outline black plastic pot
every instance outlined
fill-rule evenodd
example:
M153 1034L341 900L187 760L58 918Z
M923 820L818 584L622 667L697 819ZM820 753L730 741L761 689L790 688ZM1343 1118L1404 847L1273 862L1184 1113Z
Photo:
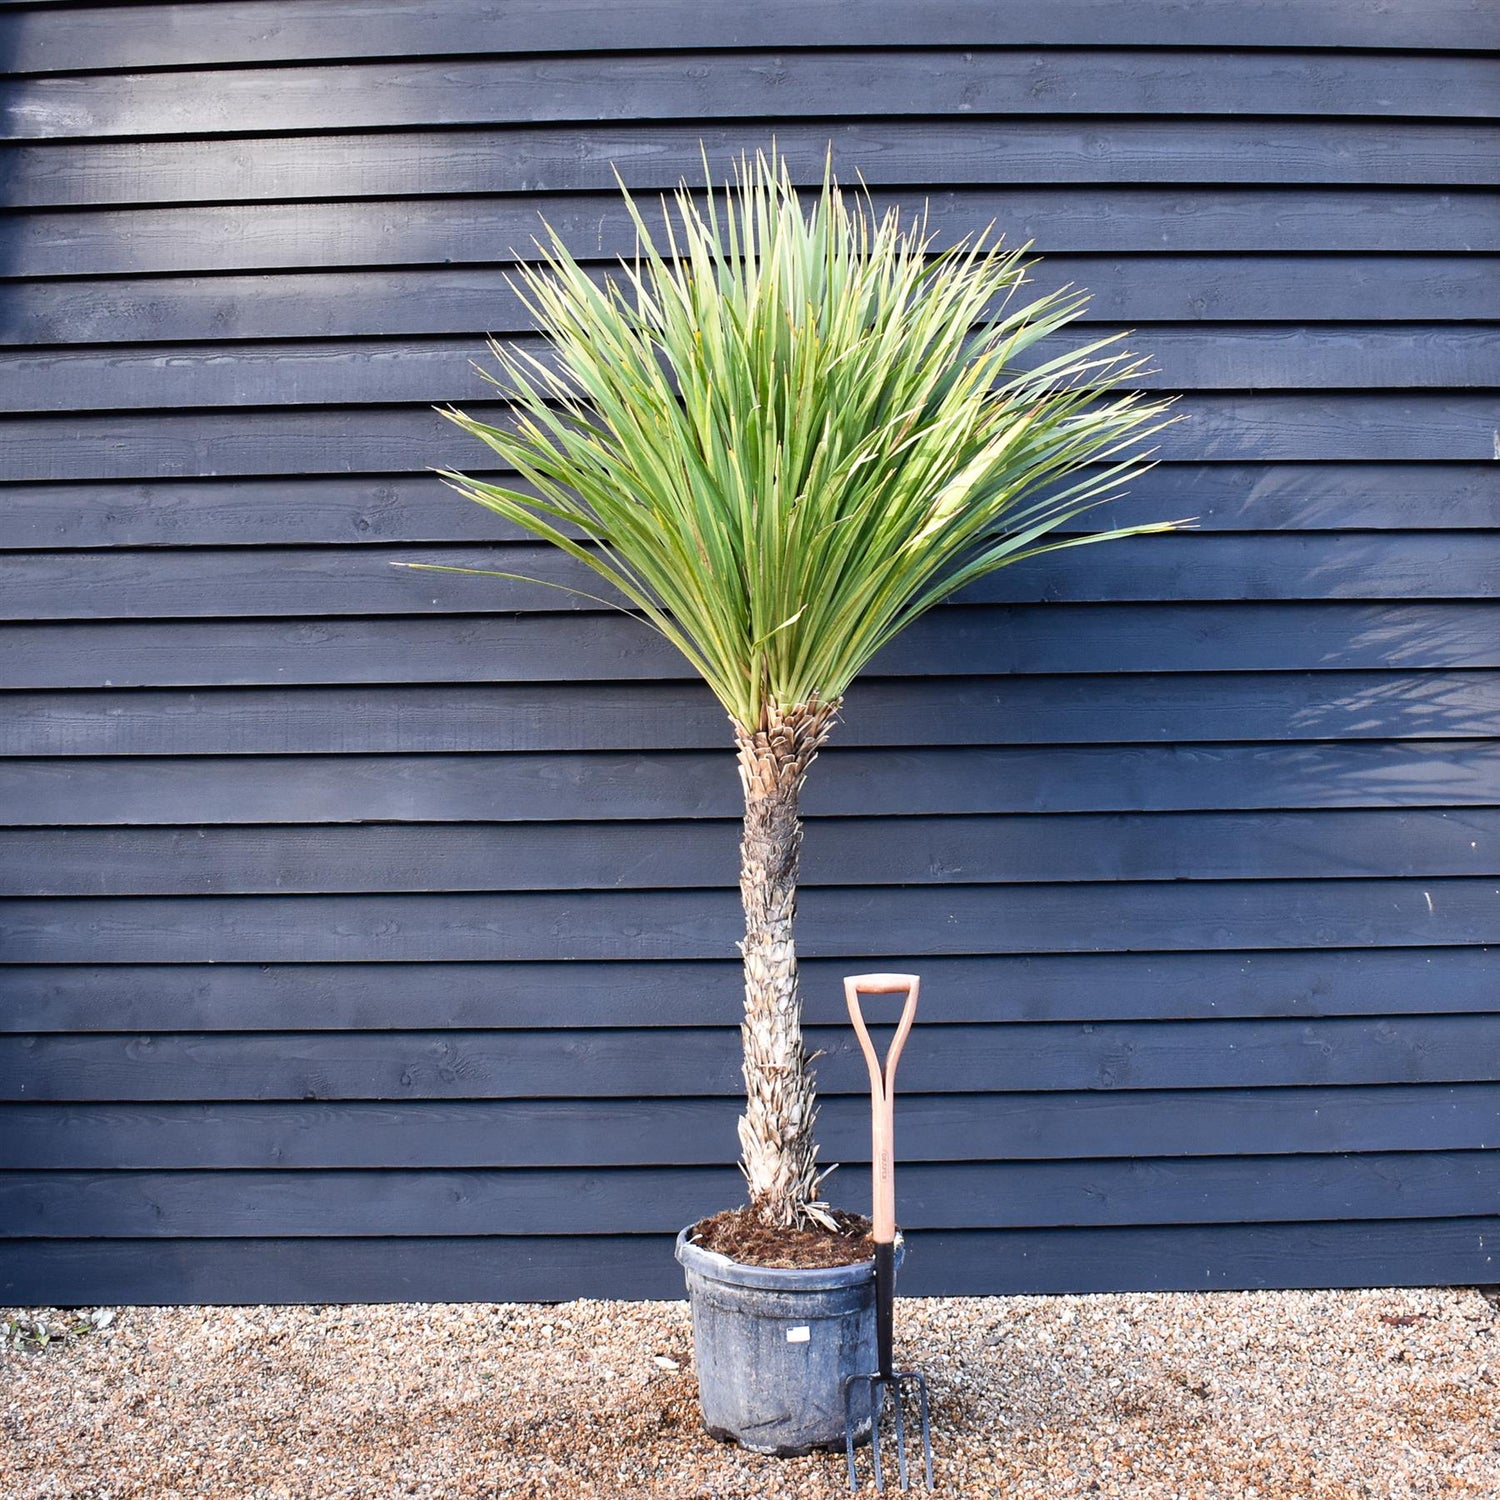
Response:
M821 1448L843 1448L845 1440L844 1380L874 1371L877 1362L873 1261L812 1270L747 1266L690 1242L684 1229L676 1240L676 1257L685 1270L692 1317L695 1354L704 1427L712 1436L763 1453L789 1457ZM868 1421L857 1440L868 1440ZM903 1257L898 1237L897 1262Z

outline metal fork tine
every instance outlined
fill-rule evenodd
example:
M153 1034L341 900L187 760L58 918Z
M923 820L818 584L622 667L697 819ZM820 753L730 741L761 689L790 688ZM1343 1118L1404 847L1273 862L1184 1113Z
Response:
M909 1490L909 1479L905 1440L904 1405L898 1377L892 1384L892 1394L894 1400L898 1464L899 1484L901 1491Z
M934 1490L933 1462L930 1429L928 1393L924 1375L918 1370L911 1372L917 1386L919 1398L921 1432L924 1454L924 1474L927 1490Z
M855 1457L855 1426L852 1403L853 1390L857 1377L851 1377L845 1380L846 1450L849 1484L851 1492L857 1492L858 1486Z
M844 1386L846 1423L846 1455L851 1493L859 1489L856 1459L856 1436L858 1424L855 1413L855 1387L863 1384L866 1409L871 1419L871 1439L873 1443L875 1434L875 1409L877 1376L847 1376Z
M904 1370L885 1378L877 1374L848 1377L845 1383L846 1433L846 1459L851 1493L860 1489L856 1456L855 1385L864 1385L870 1424L869 1436L874 1486L877 1493L885 1493L885 1473L881 1445L881 1425L888 1395L894 1407L899 1484L901 1491L909 1490L911 1464L907 1453L904 1382L915 1385L923 1459L923 1477L928 1491L935 1489L928 1389L924 1374L918 1370Z

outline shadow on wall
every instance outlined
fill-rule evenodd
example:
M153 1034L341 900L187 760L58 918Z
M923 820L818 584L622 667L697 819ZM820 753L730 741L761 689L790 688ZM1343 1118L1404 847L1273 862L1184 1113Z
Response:
M1134 524L1147 515L1194 513L1203 536L1240 531L1310 543L1305 552L1286 554L1283 576L1247 574L1245 598L1206 606L1225 632L1206 644L1202 662L1185 652L1163 670L1242 670L1253 673L1314 673L1324 693L1311 692L1287 712L1283 735L1290 740L1485 739L1500 733L1500 705L1490 676L1500 663L1493 613L1498 580L1484 552L1470 546L1471 531L1493 507L1493 490L1466 465L1369 464L1372 499L1359 493L1364 465L1275 464L1264 468L1234 463L1178 464L1149 474L1111 511L1118 524ZM1407 792L1426 803L1443 800L1431 779L1391 780L1383 775L1371 787L1386 796ZM1260 626L1282 610L1288 628L1273 640L1260 633ZM1389 524L1394 514L1415 518L1401 529ZM1153 671L1144 658L1124 670ZM1147 545L1171 547L1170 537Z

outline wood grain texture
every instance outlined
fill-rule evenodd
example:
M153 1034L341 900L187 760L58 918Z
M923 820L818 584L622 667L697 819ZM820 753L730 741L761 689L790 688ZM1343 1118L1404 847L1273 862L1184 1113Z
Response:
M703 151L718 181L741 152L768 145L770 130L749 122L735 127L607 124L582 132L567 125L195 140L18 143L4 147L0 162L12 206L22 208L307 200L536 192L610 192L616 163L630 189L650 194L703 180ZM1488 123L1221 119L1167 122L1109 117L1099 121L955 118L946 121L779 123L776 140L800 180L816 184L831 150L836 174L882 187L1107 184L1113 186L1211 183L1229 185L1492 187L1500 180L1500 129Z
M730 1097L677 1099L199 1102L0 1104L0 1168L9 1171L380 1169L394 1165L435 1169L587 1168L604 1171L655 1163L725 1168L734 1154L736 1101ZM1493 1147L1500 1084L1471 1083L1037 1092L1009 1094L902 1095L899 1152L903 1163L992 1162L1254 1155L1262 1161L1308 1153L1486 1150ZM822 1103L819 1125L826 1159L857 1166L869 1158L868 1107L853 1095L832 1095ZM841 1199L859 1189L835 1178Z
M494 368L478 335L461 340L321 341L32 352L0 352L0 399L11 413L161 410L250 406L298 407L355 404L364 407L461 404L490 394L475 366ZM1443 325L1318 328L1289 325L1275 328L1162 324L1119 345L1117 350L1151 358L1152 368L1131 382L1137 389L1157 391L1463 390L1500 384L1500 353L1484 328ZM1096 342L1102 330L1092 329L1051 337L1014 363L1021 370ZM530 337L507 339L510 346L552 364L543 341Z
M20 8L6 0L11 13L0 18L0 47L17 73L379 57L645 50L658 53L698 47L835 48L849 43L848 11L833 0L774 0L743 16L668 0L618 7L596 0L517 4L482 0L277 0L271 4L218 4L211 13L190 3L131 4L125 19L120 6L52 7L50 0ZM876 46L1076 46L1081 37L1101 45L1133 47L1338 48L1348 47L1481 49L1500 45L1500 27L1483 0L1409 0L1376 8L1359 0L1329 0L1313 8L1287 0L1137 1L1128 19L1108 0L944 0L924 6L920 18L892 0L872 0L861 11L860 41Z
M672 1237L568 1237L423 1239L410 1241L333 1239L133 1241L19 1241L0 1244L0 1292L16 1304L77 1305L83 1300L138 1304L185 1302L195 1304L436 1300L444 1294L458 1300L553 1300L558 1286L589 1288L601 1299L627 1296L682 1297L681 1274L671 1258ZM136 1249L147 1246L150 1257L139 1259Z
M732 1165L709 1168L618 1168L604 1173L584 1170L207 1172L0 1173L0 1239L98 1238L423 1237L439 1219L449 1235L529 1234L669 1234L741 1193ZM1500 1187L1500 1155L1492 1151L1348 1155L903 1165L900 1187L901 1224L908 1231L1296 1222L1316 1213L1322 1221L1421 1219L1456 1215ZM852 1172L837 1187L839 1206L869 1213L868 1175Z
M0 418L0 481L157 480L227 476L387 474L484 465L487 450L428 407L397 406L372 408L327 406L67 415L23 415ZM1487 461L1493 456L1493 402L1488 396L1459 392L1263 393L1186 395L1174 408L1179 420L1161 432L1157 452L1169 462ZM478 418L497 414L481 401L469 401L464 409Z
M577 611L604 615L607 598L587 566L543 544L498 544L479 548L249 549L108 552L15 554L6 560L7 587L0 601L0 618L21 621L56 619L177 619L466 614L478 605L509 613ZM1112 545L1053 553L993 574L953 596L957 605L1198 601L1397 600L1494 600L1500 593L1500 533L1407 532L1378 534L1195 534L1191 529L1169 536L1125 539ZM433 572L422 564L470 572ZM485 570L511 576L476 579Z
M362 303L359 268L418 266L434 286L492 284L494 270L527 255L545 220L584 261L609 261L634 251L634 229L615 196L602 190L582 195L554 192L318 202L315 214L300 202L131 207L85 203L61 212L13 212L0 219L0 260L13 274L31 276L131 276L146 273L310 270L340 267L338 299L354 312ZM1425 189L1195 186L1171 189L1103 184L1088 189L1040 184L1024 188L871 189L877 211L895 207L908 217L925 213L936 244L950 244L991 221L1013 246L1030 242L1050 261L1065 254L1121 255L1220 253L1234 256L1360 254L1401 259L1419 253L1467 256L1500 250L1500 223L1492 193ZM1275 262L1246 285L1274 305L1296 306L1295 278L1275 277ZM68 298L68 287L18 291L18 313L42 299ZM1095 265L1092 276L1075 278L1102 298L1108 290ZM1180 307L1166 276L1153 295ZM641 208L648 225L659 225L661 216L647 198ZM1421 293L1410 287L1394 300L1404 305ZM488 315L456 331L491 327ZM149 298L150 285L137 285L127 295ZM108 319L125 311L113 303L99 312ZM1330 292L1321 305L1339 306L1343 295ZM254 312L236 307L231 318L253 318ZM440 307L453 304L439 290L432 299ZM317 317L337 316L325 305Z
M731 753L725 752L618 752L365 756L0 760L0 796L12 809L12 827L267 824L543 823L736 818L740 793ZM1500 744L1480 741L1337 742L985 748L829 748L807 785L804 810L809 818L929 816L1341 808L1485 807L1500 803Z
M0 343L15 345L155 343L227 340L465 335L477 350L481 335L526 333L533 325L506 281L508 266L366 269L151 276L88 276L16 283L0 305ZM1410 323L1463 323L1484 319L1493 308L1500 271L1493 257L1478 255L1139 255L1131 257L1051 254L1035 263L1026 291L1034 297L1071 285L1087 289L1086 323L1306 322L1367 324L1374 307L1391 333ZM53 273L80 260L88 243L130 253L141 270L141 250L166 227L145 214L83 244L77 214L65 219L66 232L25 234L0 222L0 256L13 249L12 274L20 267ZM210 271L213 257L232 258L236 240L200 227L202 258ZM192 249L179 231L170 244L180 255ZM371 253L364 243L350 247L348 255L366 260ZM304 240L292 239L287 252L313 253ZM389 256L394 230L379 239L380 254ZM411 204L407 213L417 217L427 205ZM332 245L322 264L338 259Z
M469 1237L411 1239L127 1240L16 1241L0 1244L0 1293L16 1305L144 1304L179 1301L198 1304L550 1300L565 1286L576 1296L679 1299L684 1295L670 1235L643 1236ZM909 1295L997 1295L1105 1292L1124 1286L1147 1291L1254 1288L1490 1284L1498 1263L1493 1245L1500 1219L1469 1216L1450 1219L1147 1228L927 1232L914 1245L903 1271L903 1289Z
M242 686L284 684L686 682L691 670L675 650L634 621L561 613L556 615L313 619L276 621L100 622L0 625L10 683L17 688ZM1140 673L1468 669L1500 667L1500 610L1493 601L1401 604L1311 603L948 607L917 623L875 660L871 674L885 677ZM1425 709L1420 697L1393 710L1409 724L1421 725Z
M520 530L444 489L431 475L295 476L244 479L199 477L151 482L9 484L0 511L0 549L62 552L78 549L147 546L292 546L312 544L492 543L525 540ZM1161 463L1142 476L1127 494L1095 513L1100 523L1128 525L1191 515L1195 532L1279 531L1318 532L1488 529L1500 511L1500 475L1492 463L1366 463ZM524 489L514 475L489 474Z
M51 896L489 891L638 890L733 887L736 881L737 819L675 822L571 823L232 827L0 830L0 895ZM1042 882L1500 876L1500 809L1475 809L1135 814L901 819L841 818L819 820L808 836L800 879L802 886L956 885Z
M0 722L0 755L23 757L399 753L724 749L727 738L723 711L705 688L684 684L639 682L445 687L410 686L12 691ZM1106 744L1239 741L1382 740L1492 737L1500 728L1500 675L1492 671L1095 674L1064 681L1043 677L866 678L852 688L835 737L839 747Z
M730 891L620 893L614 892L226 897L11 898L0 911L0 960L12 963L148 963L622 959L643 960L720 958L732 954L741 929L738 905ZM1500 942L1500 889L1492 877L1415 880L1156 882L1074 885L921 887L899 890L810 888L802 904L800 951L811 957L919 957L979 953L1109 952L1479 945Z
M30 77L0 85L0 102L14 139L61 140L192 136L683 118L806 121L824 116L1146 116L1495 117L1493 73L1483 60L1461 56L1319 53L1071 49L1065 52L1001 48L863 50L841 47L816 52L724 51L627 56L500 57L221 70Z
M707 961L513 963L398 963L12 965L0 971L7 1005L0 1013L0 1033L395 1030L663 1027L722 1025L740 1014L744 983L734 958ZM924 1024L1335 1016L1488 1012L1494 1005L1491 952L1478 945L1468 948L1358 948L1345 950L930 957L924 961ZM802 964L804 1013L816 1025L840 1024L844 965L837 959L809 959Z
M657 1029L395 1032L102 1034L0 1037L0 1099L15 1102L274 1100L644 1099L742 1095L738 1025L674 1030L667 1048ZM1193 1089L1489 1082L1486 1039L1494 1029L1492 1015L1411 1016L990 1025L952 1024L929 1029L902 1062L903 1088L911 1095L1135 1089ZM808 1045L822 1054L816 1068L820 1094L869 1100L862 1057L847 1025L808 1028ZM1459 909L1461 896L1440 886L1438 911Z

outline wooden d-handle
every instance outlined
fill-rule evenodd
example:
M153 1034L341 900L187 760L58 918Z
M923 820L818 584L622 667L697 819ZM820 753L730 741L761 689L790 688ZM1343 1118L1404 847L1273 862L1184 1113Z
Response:
M873 1239L878 1243L893 1243L895 1234L894 1163L894 1083L897 1064L915 1017L920 983L919 976L906 974L869 974L847 977L844 982L847 1006L869 1070L872 1106L872 1203ZM860 994L892 994L905 993L907 997L892 1041L883 1064L876 1053L860 1005Z

